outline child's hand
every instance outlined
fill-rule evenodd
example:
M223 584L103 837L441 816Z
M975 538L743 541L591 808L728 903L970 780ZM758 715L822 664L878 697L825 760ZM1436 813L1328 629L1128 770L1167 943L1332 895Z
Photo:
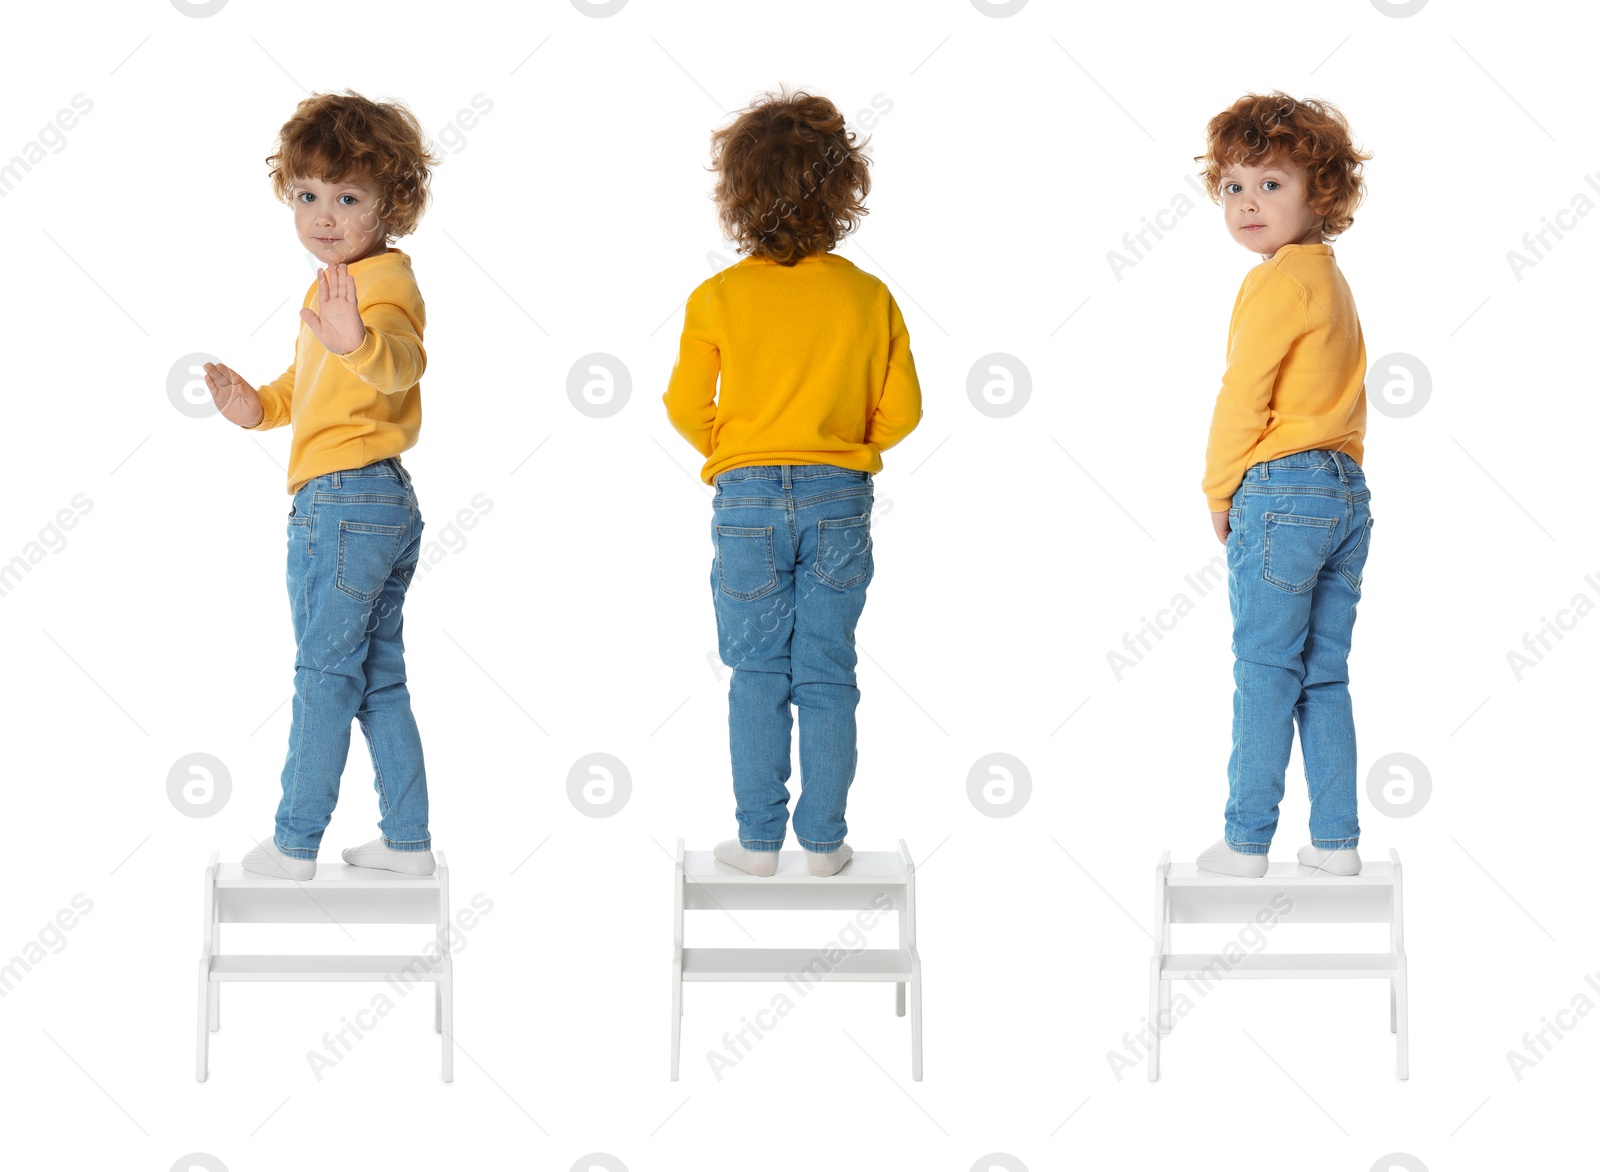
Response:
M365 327L358 310L355 282L343 263L318 271L318 313L308 308L300 311L303 320L330 353L343 355L359 347L365 339Z
M1220 542L1226 543L1230 530L1228 511L1210 513L1216 535Z
M233 370L220 363L206 362L204 366L206 384L220 413L228 420L244 428L253 428L262 421L264 413L259 394Z

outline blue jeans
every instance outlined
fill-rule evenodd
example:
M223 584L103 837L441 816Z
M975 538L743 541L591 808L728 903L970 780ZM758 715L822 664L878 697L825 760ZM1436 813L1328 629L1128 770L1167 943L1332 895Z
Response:
M1266 854L1276 828L1296 721L1310 799L1311 845L1326 850L1353 848L1358 844L1356 739L1348 682L1347 664L1372 522L1364 472L1348 455L1318 448L1250 466L1232 500L1226 548L1232 616L1235 690L1225 837L1231 849L1244 854Z
M275 846L288 857L314 858L335 806L349 750L352 720L359 721L371 754L384 844L397 851L429 850L427 792L422 747L406 684L401 606L418 562L423 523L409 473L392 457L358 469L332 472L310 480L295 493L288 521L287 581L296 645L292 724L276 819Z
M799 709L799 750L802 790L794 811L794 833L804 850L833 851L846 836L845 803L857 762L855 713L858 702L854 633L874 571L870 530L873 490L871 474L825 464L741 466L716 475L712 533L715 554L710 575L722 661L732 669L728 692L730 745L739 840L750 851L778 851L784 840L789 798L791 702Z

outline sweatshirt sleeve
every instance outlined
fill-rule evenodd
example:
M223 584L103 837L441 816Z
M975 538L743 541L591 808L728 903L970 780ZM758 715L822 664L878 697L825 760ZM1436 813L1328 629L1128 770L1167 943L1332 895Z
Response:
M1226 512L1248 466L1249 457L1270 422L1272 396L1280 366L1293 344L1307 329L1304 288L1270 261L1247 275L1237 299L1230 328L1227 364L1215 405L1207 445L1205 475L1201 486L1211 512Z
M902 440L915 428L922 418L922 405L920 387L910 346L908 332L898 305L890 294L888 299L890 340L888 361L883 391L868 423L865 440L882 452Z
M290 423L297 361L291 361L287 370L272 382L256 388L260 399L263 412L262 420L250 430L270 430Z
M670 423L703 456L709 457L712 450L712 433L716 415L716 396L721 353L716 341L711 304L712 285L708 282L696 289L687 300L679 351L663 400Z
M374 299L361 307L361 316L366 328L363 342L353 350L337 356L351 372L383 394L401 394L419 384L426 367L426 355L422 340L423 310L419 299L411 306L401 304L401 298L384 299L381 291Z

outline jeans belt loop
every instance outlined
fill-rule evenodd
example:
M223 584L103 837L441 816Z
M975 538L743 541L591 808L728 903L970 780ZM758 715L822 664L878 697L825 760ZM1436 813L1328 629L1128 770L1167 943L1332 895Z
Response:
M338 470L334 470L331 475L331 488L338 489L341 485L341 472Z

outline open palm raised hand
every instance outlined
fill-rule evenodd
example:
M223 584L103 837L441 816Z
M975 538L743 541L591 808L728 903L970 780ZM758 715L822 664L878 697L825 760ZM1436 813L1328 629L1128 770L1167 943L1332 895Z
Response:
M231 422L246 428L253 428L262 421L264 411L258 393L232 369L221 363L205 362L203 366L206 384L220 413Z
M330 354L345 354L359 347L365 338L365 327L358 310L355 282L346 265L342 263L318 271L317 311L302 309L299 314Z

